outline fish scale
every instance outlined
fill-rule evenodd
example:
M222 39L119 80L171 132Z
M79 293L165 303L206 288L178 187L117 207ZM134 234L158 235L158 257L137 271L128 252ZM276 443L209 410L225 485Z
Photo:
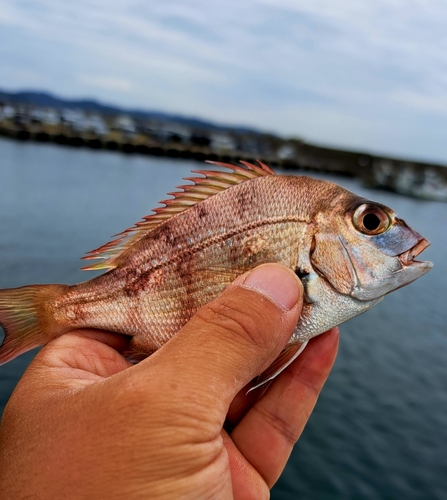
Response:
M293 269L304 283L304 303L302 313L289 344L274 364L260 379L265 381L276 375L301 352L300 346L312 337L374 306L388 293L413 281L431 268L431 263L413 260L429 243L410 228L387 207L360 197L333 183L302 176L278 176L261 162L258 166L242 161L242 166L216 163L229 171L196 171L201 177L188 178L192 183L181 187L141 222L117 235L114 240L87 254L85 258L101 260L84 269L109 269L105 274L76 285L32 285L18 289L0 290L0 323L7 334L0 350L0 362L6 362L23 352L76 328L95 328L127 334L132 337L127 355L136 360L148 356L175 335L197 310L215 298L238 276L263 263L276 262Z

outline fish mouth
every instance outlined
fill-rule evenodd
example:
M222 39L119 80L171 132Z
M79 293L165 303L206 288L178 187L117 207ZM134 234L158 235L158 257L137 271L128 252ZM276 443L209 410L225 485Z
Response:
M407 251L397 256L404 267L412 266L423 267L430 269L433 265L430 261L422 261L414 260L417 256L430 246L430 242L424 238L423 238L413 247Z

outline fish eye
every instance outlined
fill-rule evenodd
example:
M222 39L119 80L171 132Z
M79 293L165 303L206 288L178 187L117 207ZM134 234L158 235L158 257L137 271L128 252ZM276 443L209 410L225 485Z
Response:
M383 233L390 227L391 223L390 218L386 212L378 206L374 205L363 204L356 209L353 216L353 223L355 228L362 233L368 235L377 235Z

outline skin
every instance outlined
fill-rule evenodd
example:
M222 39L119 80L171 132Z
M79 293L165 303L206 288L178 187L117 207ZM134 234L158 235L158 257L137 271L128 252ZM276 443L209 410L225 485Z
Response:
M0 430L0 499L179 499L265 499L284 468L293 446L302 431L335 359L339 332L335 329L312 340L301 356L266 388L246 393L254 378L274 360L291 336L302 306L302 287L295 274L279 265L267 264L237 279L220 297L201 309L174 338L146 360L132 367L119 353L128 347L125 336L92 330L79 330L56 339L40 351L20 381L6 408Z

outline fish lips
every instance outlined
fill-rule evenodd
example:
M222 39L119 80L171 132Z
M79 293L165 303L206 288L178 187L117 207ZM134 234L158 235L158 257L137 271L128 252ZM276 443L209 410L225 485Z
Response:
M397 289L413 281L429 271L433 267L433 263L429 261L419 261L414 259L417 256L430 246L430 242L423 237L415 246L406 252L402 253L398 257L402 265L402 270L398 273L406 272L406 276L409 277L414 276L411 280L403 283L395 289Z
M424 250L430 246L429 241L420 236L420 240L410 249L396 256L402 268L383 278L373 288L364 288L360 286L355 286L351 292L351 296L362 301L375 299L381 297L406 285L412 282L426 273L434 266L430 261L418 261L414 259Z

